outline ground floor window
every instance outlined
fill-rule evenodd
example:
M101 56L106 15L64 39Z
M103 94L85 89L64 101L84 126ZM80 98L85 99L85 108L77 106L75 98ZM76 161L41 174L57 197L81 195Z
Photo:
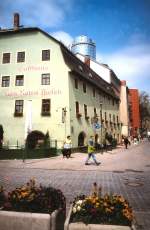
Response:
M49 99L42 99L42 111L41 112L42 116L50 116L50 108L51 100Z
M16 100L15 103L15 109L14 116L23 116L23 100Z

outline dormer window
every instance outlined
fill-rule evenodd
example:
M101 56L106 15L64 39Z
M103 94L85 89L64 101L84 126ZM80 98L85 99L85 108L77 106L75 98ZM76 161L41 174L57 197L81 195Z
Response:
M93 77L91 73L89 73L89 77L92 78Z
M78 67L80 71L83 71L83 68L80 64Z

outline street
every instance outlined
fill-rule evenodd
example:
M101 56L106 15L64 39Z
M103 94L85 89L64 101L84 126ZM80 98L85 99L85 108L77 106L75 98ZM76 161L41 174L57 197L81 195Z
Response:
M121 194L128 200L134 211L137 226L137 230L150 230L150 143L146 140L135 146L133 145L127 150L122 146L112 151L96 154L97 159L102 163L98 166L93 165L95 164L88 165L84 165L86 157L86 153L74 153L70 159L62 158L62 156L55 157L48 159L25 160L25 163L21 160L11 160L13 161L6 160L0 161L0 184L5 186L6 189L11 189L23 184L33 177L40 183L44 185L49 185L62 190L67 200L67 211L71 202L76 195L83 194L90 194L92 183L95 182L102 187L102 193L114 193Z

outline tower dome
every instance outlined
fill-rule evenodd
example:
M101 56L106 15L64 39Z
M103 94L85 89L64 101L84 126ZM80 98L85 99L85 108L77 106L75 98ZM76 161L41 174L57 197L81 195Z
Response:
M91 39L84 35L82 35L77 37L76 37L73 42L71 47L71 51L75 54L77 54L78 53L88 57L95 60L96 58L96 47L95 43Z

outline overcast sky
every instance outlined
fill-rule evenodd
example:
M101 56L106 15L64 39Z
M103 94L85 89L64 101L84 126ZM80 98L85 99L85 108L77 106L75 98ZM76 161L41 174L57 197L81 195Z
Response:
M114 71L121 80L127 80L127 83L130 88L137 88L141 91L145 91L150 93L150 0L44 0L40 1L34 0L7 0L3 1L0 1L0 28L11 28L13 21L13 12L19 12L21 17L21 23L22 25L31 27L36 26L41 28L66 44L68 46L77 35L87 35L95 41L97 49L97 57L98 61L108 64Z

